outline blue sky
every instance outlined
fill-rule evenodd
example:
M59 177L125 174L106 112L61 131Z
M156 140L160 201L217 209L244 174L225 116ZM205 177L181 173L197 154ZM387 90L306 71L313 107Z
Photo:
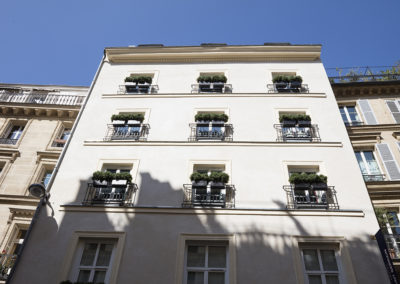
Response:
M105 0L71 0L67 1L53 0L0 0L0 16L0 82L16 83L80 85L90 85L105 47L135 45L143 43L162 43L166 45L197 45L204 42L224 42L230 44L262 44L266 42L288 42L302 44L319 43L323 44L322 57L325 67L392 65L400 59L399 0L338 0L334 1L322 0L295 0L279 1L257 0L149 0L142 1Z

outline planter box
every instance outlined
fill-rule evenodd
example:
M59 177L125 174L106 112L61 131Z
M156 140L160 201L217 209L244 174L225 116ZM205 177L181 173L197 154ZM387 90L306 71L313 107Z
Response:
M116 120L112 121L112 123L114 126L119 125L119 126L127 124L125 123L127 122L120 120Z
M301 82L293 81L294 82L290 82L290 88L293 89L300 89L301 87L302 82L301 84Z
M132 82L125 82L125 86L136 86L137 84L138 83Z
M325 183L313 183L312 186L313 189L316 190L326 190L327 188L327 184Z
M305 121L299 120L298 123L299 126L302 127L310 127L311 125L311 121Z
M298 184L294 184L294 189L297 190L306 190L310 189L310 183L296 183Z
M143 122L136 120L128 120L127 123L129 125L135 125L140 124Z
M221 182L213 182L213 180L210 184L211 187L214 188L223 188L225 187L225 183Z
M126 186L127 184L127 180L112 180L112 185L119 186Z
M104 181L97 180L93 180L93 185L96 187L107 187L109 184L109 182L104 180Z
M192 186L195 187L207 187L208 183L208 181L202 180L198 181L192 181Z
M277 82L276 81L275 86L278 92L285 92L287 88L288 84L289 83L283 82Z
M283 120L282 123L284 127L295 127L297 123L296 121L292 120Z

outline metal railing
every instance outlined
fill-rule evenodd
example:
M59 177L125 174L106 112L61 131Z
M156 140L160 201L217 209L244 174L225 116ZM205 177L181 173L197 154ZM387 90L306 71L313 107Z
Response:
M88 185L84 200L82 203L84 205L104 205L113 204L121 206L132 206L133 199L134 195L138 189L137 185L133 183L128 183L125 185L114 185L110 183L105 185L93 183L88 183Z
M184 197L182 207L212 207L231 208L235 208L235 189L234 185L224 185L221 187L214 187L210 185L204 186L195 186L191 184L183 184Z
M280 142L321 142L318 129L318 125L314 124L307 126L287 126L283 124L275 124L274 127L277 131L277 141Z
M300 186L290 185L284 185L283 188L287 195L287 202L288 200L287 209L325 209L338 210L339 207L336 196L336 192L333 186L326 186L325 188L319 187L315 187L311 185L304 185Z
M348 127L353 126L360 126L364 125L364 122L360 121L353 121L349 122L344 122L345 126L350 126Z
M275 83L271 84L267 84L267 87L268 93L308 93L309 89L307 84L295 83Z
M368 182L385 181L386 179L386 178L385 174L363 174L364 181L367 182Z
M196 123L190 123L189 126L191 130L190 136L188 140L191 141L211 140L224 141L233 141L233 128L232 124L227 124L223 122L198 122Z
M400 66L363 66L361 67L354 67L332 68L326 68L330 82L333 83L343 83L360 82L387 81L400 80Z
M7 90L0 90L0 102L18 103L29 104L39 104L62 105L81 106L86 96L78 95L66 95L50 93L23 92L14 92Z
M149 131L150 127L149 124L145 124L141 123L142 124L125 124L121 125L109 124L107 130L104 140L106 141L115 140L127 140L146 141Z
M14 265L18 255L16 254L1 254L0 257L0 280L7 280L8 276L9 275L11 270Z
M15 144L17 143L18 139L2 138L0 138L0 144L16 145Z
M52 147L64 147L65 144L67 140L61 139L55 139L52 143Z
M221 83L199 83L197 84L193 84L191 85L192 91L192 93L232 93L232 86L231 84Z
M387 224L386 226L381 226L381 230L384 236L385 240L391 259L398 261L400 261L400 226L398 225L391 225Z
M151 94L158 93L159 87L158 89L158 85L140 84L134 85L136 84L125 84L119 86L119 90L118 93L121 94Z

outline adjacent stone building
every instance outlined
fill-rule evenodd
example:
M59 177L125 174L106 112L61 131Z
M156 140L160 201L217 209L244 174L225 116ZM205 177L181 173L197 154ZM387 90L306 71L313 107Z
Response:
M73 130L59 169L49 190L51 195L49 203L41 212L10 283L44 283L59 283L63 281L102 283L186 283L389 283L388 277L376 242L373 237L379 228L369 197L327 76L320 59L321 45L272 44L244 46L229 46L222 44L206 44L199 46L173 46L151 45L132 47L107 48L88 94L88 98Z
M0 278L5 279L9 272L24 238L37 204L38 200L30 196L28 192L28 186L33 183L41 183L47 185L64 145L70 134L75 119L85 98L88 88L82 87L12 84L0 84L0 217L0 249L1 253L0 260L1 267Z

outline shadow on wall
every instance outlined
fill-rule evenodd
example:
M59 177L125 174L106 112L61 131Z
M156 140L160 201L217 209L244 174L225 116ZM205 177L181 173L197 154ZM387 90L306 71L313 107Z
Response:
M137 207L142 206L175 206L174 212L164 213L157 213L157 209L153 209L150 214L130 209L120 211L118 206L106 208L115 208L114 212L105 212L105 206L90 206L97 211L76 211L68 210L61 212L56 208L56 218L60 218L59 227L55 219L49 217L51 212L42 213L32 234L31 245L27 246L16 273L13 283L26 283L26 275L29 275L30 283L55 283L53 279L58 279L66 266L70 276L72 270L77 269L71 262L65 262L69 251L76 255L76 246L71 240L75 232L122 232L126 235L116 283L176 283L176 273L185 274L183 267L177 267L180 260L178 240L182 234L192 235L194 241L198 236L235 234L236 264L231 263L229 268L234 269L238 283L298 283L294 270L294 253L292 235L276 233L284 231L284 223L280 229L277 225L269 226L270 216L254 216L258 221L249 216L220 214L218 209L191 210L180 208L183 197L183 188L174 188L167 182L161 182L148 173L141 173L141 181L136 201ZM367 258L369 263L379 264L381 260L372 241L368 242L368 236L361 236L348 241L348 247L353 261L362 265ZM377 272L357 266L357 271L362 271L364 275L356 275L358 283L385 283L377 280ZM297 229L296 235L309 236L308 231L296 217L288 215ZM79 192L73 204L82 204L89 179L81 181ZM274 201L281 209L286 206L280 201ZM68 276L60 280L68 280Z

